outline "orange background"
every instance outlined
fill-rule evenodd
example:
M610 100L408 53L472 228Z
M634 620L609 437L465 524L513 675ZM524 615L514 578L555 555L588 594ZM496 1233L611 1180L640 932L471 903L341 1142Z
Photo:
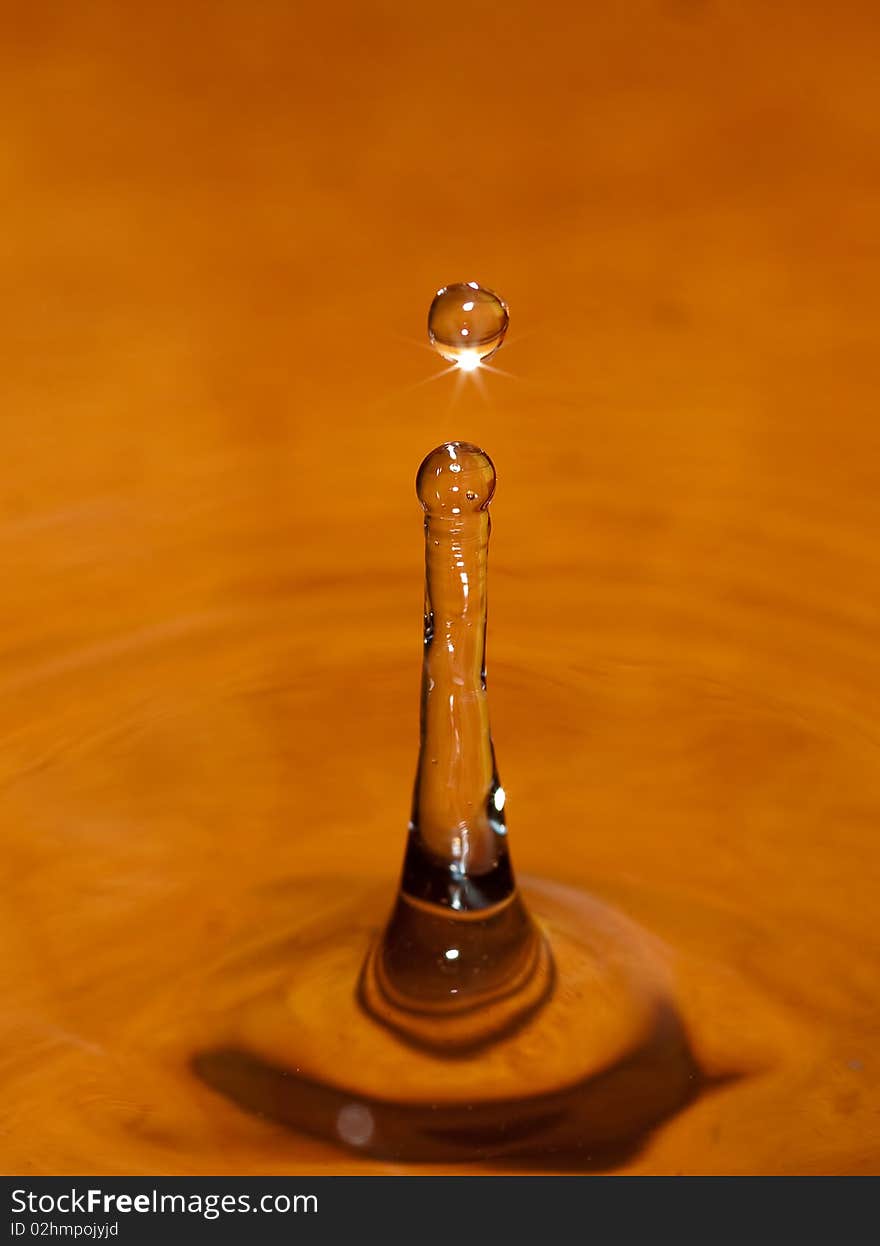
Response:
M876 408L880 90L875 6L651 1L610 6L480 2L445 9L388 3L6 6L0 65L0 155L4 176L2 603L0 673L3 1067L6 1171L334 1171L359 1162L241 1115L158 1054L157 999L169 1030L185 979L255 919L271 887L335 865L393 880L402 846L416 746L422 547L413 476L423 453L450 436L483 443L499 467L491 564L490 670L494 733L519 865L592 888L658 933L678 957L695 1032L763 1072L700 1102L653 1137L631 1171L877 1171L877 830L880 801L880 437ZM511 304L511 332L493 374L455 384L425 347L424 315L438 285L475 277Z

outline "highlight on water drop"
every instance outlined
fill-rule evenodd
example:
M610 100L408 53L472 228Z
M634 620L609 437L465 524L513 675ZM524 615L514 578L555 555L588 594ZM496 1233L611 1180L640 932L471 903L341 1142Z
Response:
M452 284L438 290L430 306L428 318L428 333L431 344L444 359L455 364L463 371L472 371L496 352L503 343L509 323L509 312L506 303L493 291L472 281Z

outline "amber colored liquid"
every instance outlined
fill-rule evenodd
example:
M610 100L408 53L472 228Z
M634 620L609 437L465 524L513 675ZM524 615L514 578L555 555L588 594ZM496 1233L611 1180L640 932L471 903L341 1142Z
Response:
M485 451L456 441L433 449L418 469L417 492L423 507L426 569L420 743L411 819L398 893L386 920L369 891L338 874L323 881L336 903L332 917L313 907L321 887L313 880L272 941L245 945L231 961L206 971L188 1007L198 1036L190 1067L208 1086L260 1118L382 1161L515 1161L540 1167L592 1169L636 1152L652 1130L689 1104L708 1085L737 1076L733 1068L709 1078L693 1054L667 968L647 934L584 892L534 881L525 896L515 880L489 722L486 669L488 511L497 477Z
M592 893L654 935L668 963L695 1056L709 1078L737 1071L605 1166L627 1172L871 1172L880 1166L876 988L880 542L876 392L873 136L873 14L663 5L638 12L639 39L613 10L571 4L547 56L534 55L540 5L513 5L506 40L495 43L496 11L473 10L470 41L417 6L396 10L391 28L360 12L226 6L217 22L159 5L143 15L137 40L102 2L54 27L20 13L0 54L7 202L2 523L0 1054L4 1099L3 1170L13 1173L402 1171L251 1115L194 1076L190 1059L205 1035L204 988L249 957L254 986L273 946L304 915L336 923L336 888L374 887L377 922L388 916L410 807L420 644L412 469L429 445L459 435L489 446L501 472L492 549L491 715L518 868ZM504 290L513 327L485 389L423 381L436 362L422 349L425 301L466 252L480 278ZM429 84L468 87L472 73L507 85L487 142L438 126ZM364 293L379 291L382 314L364 314Z
M532 1016L552 990L555 973L551 948L518 892L513 875L504 810L506 794L499 781L490 730L486 674L487 576L490 525L488 510L496 485L496 469L484 451L468 443L445 443L428 454L417 474L417 492L425 514L425 597L419 751L412 812L399 892L388 922L366 958L359 997L372 1016L411 1040L439 1051L476 1049Z

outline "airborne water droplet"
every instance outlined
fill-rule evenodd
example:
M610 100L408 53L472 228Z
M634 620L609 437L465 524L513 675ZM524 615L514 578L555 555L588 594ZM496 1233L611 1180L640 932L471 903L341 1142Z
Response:
M498 350L506 336L509 320L508 308L502 299L492 291L473 282L451 284L437 291L431 305L428 318L428 332L431 343L441 356L466 371L472 370Z

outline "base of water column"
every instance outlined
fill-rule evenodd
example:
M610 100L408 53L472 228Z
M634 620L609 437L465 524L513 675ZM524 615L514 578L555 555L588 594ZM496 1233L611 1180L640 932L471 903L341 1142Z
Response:
M553 991L540 1009L512 1033L471 1055L440 1054L415 1047L364 1012L357 995L365 951L385 915L373 892L350 899L350 908L303 924L295 935L249 964L252 983L265 989L233 1005L218 1022L216 1035L194 1056L193 1067L202 1080L247 1110L363 1153L398 1160L477 1160L517 1155L539 1161L571 1155L583 1164L636 1146L649 1130L694 1098L704 1084L676 1008L661 950L652 937L609 906L578 890L534 879L523 886L525 898L552 947L557 975Z

